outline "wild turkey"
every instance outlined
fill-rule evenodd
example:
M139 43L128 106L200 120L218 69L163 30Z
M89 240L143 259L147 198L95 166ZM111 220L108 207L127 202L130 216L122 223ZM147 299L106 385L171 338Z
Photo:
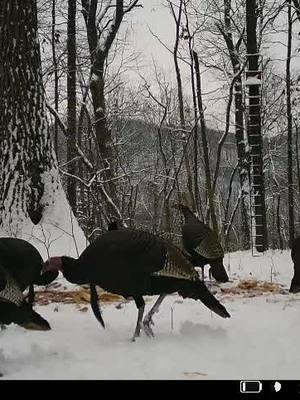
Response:
M124 226L124 225L121 220L117 220L110 222L108 225L108 231L116 230L127 229L127 226Z
M32 304L34 300L34 284L39 285L45 285L55 280L58 275L56 271L41 275L44 262L40 254L36 248L28 242L22 239L6 237L2 237L0 240L0 265L5 268L5 270L9 272L18 285L22 292L29 287L28 303Z
M45 320L36 312L32 309L32 305L25 301L22 291L15 280L6 270L3 266L0 266L0 326L7 325L15 323L27 329L34 330L47 330L51 329L49 323Z
M142 325L145 304L143 299L143 295L161 295L143 321L144 332L149 336L154 336L151 327L152 317L167 294L177 292L184 298L190 298L201 301L210 309L223 318L230 317L229 313L209 291L199 278L197 272L176 246L150 233L139 230L123 229L125 230L113 230L105 233L87 247L78 259L63 256L50 258L45 264L45 271L55 271L60 270L69 282L82 284L91 283L91 305L96 317L104 328L104 322L98 307L98 302L95 284L110 292L121 295L126 298L132 297L138 309L138 316L136 328L132 340L139 336Z
M210 271L213 277L219 282L227 282L229 279L224 266L223 263L224 252L216 234L210 227L199 220L187 206L180 204L173 206L182 212L184 216L185 222L182 228L182 237L184 248L190 255L189 260L194 266L198 266L202 268L202 274L204 274L204 266L209 263L211 267Z
M293 278L291 282L290 289L289 291L292 293L296 293L300 292L300 236L294 240L291 251L291 257L294 264L294 274Z

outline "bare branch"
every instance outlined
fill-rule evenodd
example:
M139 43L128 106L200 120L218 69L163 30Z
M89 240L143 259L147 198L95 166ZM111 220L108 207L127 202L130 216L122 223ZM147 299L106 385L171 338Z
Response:
M142 9L143 5L139 4L137 4L139 0L134 0L132 4L131 4L124 10L124 14L129 12L135 7L141 7Z
M56 110L47 102L46 101L46 106L47 108L50 112L55 118L55 119L65 136L68 137L67 130L67 129L61 118Z

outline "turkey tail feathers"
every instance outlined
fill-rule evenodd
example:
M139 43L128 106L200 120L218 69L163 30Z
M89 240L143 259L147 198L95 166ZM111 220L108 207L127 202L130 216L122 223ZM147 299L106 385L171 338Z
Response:
M225 318L230 318L230 315L226 309L213 295L201 281L197 281L191 282L186 281L185 287L181 289L178 293L184 298L191 298L195 300L199 300L207 307L212 311L219 315L220 317Z

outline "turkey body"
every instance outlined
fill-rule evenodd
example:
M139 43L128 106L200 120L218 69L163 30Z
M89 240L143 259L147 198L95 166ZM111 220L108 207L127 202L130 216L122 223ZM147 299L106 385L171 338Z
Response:
M179 210L183 213L185 221L182 227L182 239L184 248L188 253L190 262L195 266L200 266L204 272L204 266L208 264L211 266L210 273L211 271L213 277L219 282L227 282L229 279L225 268L223 264L224 252L217 235L209 226L198 219L187 206L186 206L180 204L173 207L180 209Z
M18 238L2 237L0 240L0 324L8 324L15 323L28 329L45 330L49 330L50 326L32 307L34 300L34 284L44 285L54 280L59 275L57 271L47 273L41 276L43 265L43 260L38 251L35 247L26 241ZM26 302L24 298L23 293L29 286L29 294Z
M33 284L41 285L45 285L51 282L56 278L58 274L57 272L53 272L41 275L44 262L40 254L36 248L28 242L22 239L6 237L2 237L0 240L0 265L5 268L15 280L22 292L26 289L31 286L31 297L30 302L32 303L34 299Z
M291 280L290 291L292 293L296 293L300 292L300 236L294 240L291 251L291 257L294 264L294 275L292 281Z
M97 284L106 290L121 295L141 295L150 290L150 286L151 282L150 278L152 274L159 271L166 262L166 253L162 242L157 240L154 236L144 232L131 230L112 231L105 234L98 240L92 243L82 254L78 260L89 272L88 274L92 282Z
M23 294L19 286L15 280L4 267L0 266L0 325L8 325L12 323L15 323L27 329L42 330L47 330L51 329L49 323L45 320L36 312L32 309L32 305L25 301Z

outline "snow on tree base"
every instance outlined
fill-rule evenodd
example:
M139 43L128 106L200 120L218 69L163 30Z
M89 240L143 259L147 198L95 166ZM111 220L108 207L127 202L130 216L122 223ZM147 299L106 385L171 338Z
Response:
M45 190L42 202L44 209L43 217L38 225L34 225L30 219L23 214L18 212L12 214L12 219L10 224L5 224L0 231L0 236L7 236L21 238L28 241L38 249L44 260L53 256L60 256L65 255L77 258L86 247L88 242L75 217L74 216L61 185L56 176L56 171L52 170L44 174L43 179L45 186Z

